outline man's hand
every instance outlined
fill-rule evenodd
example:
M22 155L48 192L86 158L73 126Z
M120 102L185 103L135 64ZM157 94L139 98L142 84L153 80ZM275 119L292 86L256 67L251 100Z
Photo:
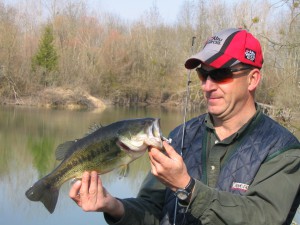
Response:
M120 219L124 213L124 208L122 203L118 200L109 194L103 186L101 180L96 171L90 172L84 172L82 179L82 181L78 181L74 183L74 184L70 190L69 194L70 198L74 200L80 208L81 207L85 211L92 211L105 212L116 219Z
M188 184L190 180L190 177L187 171L187 169L182 158L168 143L164 141L163 144L167 154L162 153L161 151L153 147L149 148L149 155L151 163L152 173L154 175L163 183L174 191L175 191L179 188L185 188Z

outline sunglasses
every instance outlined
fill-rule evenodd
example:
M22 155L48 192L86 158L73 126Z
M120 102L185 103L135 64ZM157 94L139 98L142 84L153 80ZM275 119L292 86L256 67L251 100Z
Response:
M208 71L200 67L199 67L195 69L197 70L196 71L200 80L203 82L207 80L208 76L215 82L218 83L227 83L232 81L233 79L233 73L236 72L247 70L251 70L252 69L251 67L235 68L226 68L216 69Z

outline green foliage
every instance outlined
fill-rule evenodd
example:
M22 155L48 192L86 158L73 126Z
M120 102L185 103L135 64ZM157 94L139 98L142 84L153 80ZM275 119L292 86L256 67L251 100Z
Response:
M43 68L48 72L54 71L57 70L58 66L58 55L55 49L54 44L54 39L53 30L51 25L47 25L45 28L42 38L40 42L37 54L32 58L32 67L33 71L35 71L37 66L39 66Z

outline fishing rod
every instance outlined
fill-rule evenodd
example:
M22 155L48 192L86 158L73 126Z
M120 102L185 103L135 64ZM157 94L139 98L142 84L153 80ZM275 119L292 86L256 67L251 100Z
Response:
M181 148L180 155L182 156L184 144L184 142L186 131L186 121L188 106L189 99L190 93L190 85L191 81L190 77L191 73L191 70L188 70L187 80L186 89L185 103L184 110L183 122L182 131ZM178 199L176 196L175 200L174 213L173 221L173 225L176 225L177 211ZM194 36L192 37L191 50L191 55L195 54L194 53L194 45L196 37Z
M183 127L183 131L181 143L181 155L182 157L182 152L184 143L185 133L186 123L186 119L188 107L189 98L190 94L190 85L191 81L190 77L191 73L191 70L188 70L187 82L186 89L185 103L184 112ZM195 54L194 53L194 48L195 36L193 36L192 39L191 51L191 55Z

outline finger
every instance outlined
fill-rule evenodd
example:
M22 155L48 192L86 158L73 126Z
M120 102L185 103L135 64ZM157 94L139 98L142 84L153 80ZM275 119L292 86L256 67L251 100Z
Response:
M157 176L157 171L155 163L154 163L150 160L151 169L151 173L156 176Z
M172 163L172 159L168 156L163 153L157 149L155 149L155 148L150 151L152 152L149 152L149 154L151 161L158 170L161 166L164 167L169 164Z
M155 148L151 147L148 152L149 160L150 158L150 163L153 164L155 160L153 157L154 152L153 154L154 151L155 153Z
M98 175L96 171L92 171L91 173L89 190L89 194L94 195L98 194L97 193L98 176Z
M165 141L164 140L163 145L169 157L173 159L176 159L180 157L181 159L181 157L174 149L174 148Z
M89 191L90 174L90 173L86 171L83 174L82 179L82 183L81 187L80 192L81 197L84 197L88 195Z
M165 171L169 169L170 167L170 162L172 163L170 159L171 158L169 158L163 154L162 156L160 155L154 155L150 157L152 157L152 160L150 160L151 166L151 172L154 176L159 177L164 176Z
M98 184L97 187L97 200L101 200L101 201L107 197L107 193L104 187L103 186L102 182L100 177L98 177L97 184Z
M149 155L152 160L160 162L161 161L166 160L164 159L168 158L167 156L162 153L159 149L155 148L151 148L150 152L149 150Z
M149 160L150 158L151 173L156 176L157 175L157 171L156 167L159 167L159 162L157 162L154 156L155 156L157 149L153 147L150 147L148 152Z
M81 180L77 180L72 186L69 192L69 194L70 198L74 199L79 196L78 195L78 194L80 190L82 182L81 184Z
M155 158L154 159L152 155L149 155L150 160L151 170L152 174L157 175L157 171L160 167L161 169L161 165Z

